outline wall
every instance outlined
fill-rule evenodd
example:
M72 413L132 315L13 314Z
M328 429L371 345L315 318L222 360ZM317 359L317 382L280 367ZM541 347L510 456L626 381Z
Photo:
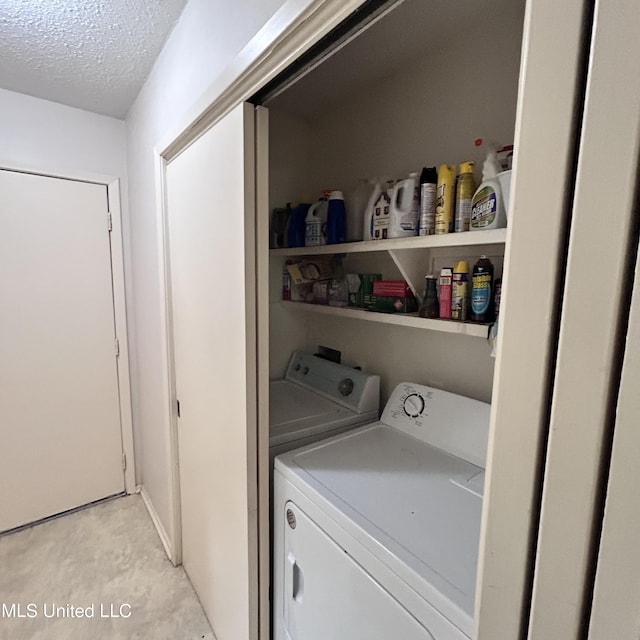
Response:
M170 418L165 392L162 354L163 342L161 313L164 303L160 280L160 266L157 240L158 218L154 169L154 146L177 127L184 114L282 4L284 0L252 0L232 1L190 0L155 64L149 77L126 118L132 219L133 273L137 296L133 308L138 336L137 349L139 372L134 382L136 432L139 443L137 461L141 469L142 483L166 533L172 538L169 434Z
M123 121L6 90L0 89L0 158L3 162L27 165L42 169L80 171L102 173L121 178L122 208L127 211L127 174L125 125Z

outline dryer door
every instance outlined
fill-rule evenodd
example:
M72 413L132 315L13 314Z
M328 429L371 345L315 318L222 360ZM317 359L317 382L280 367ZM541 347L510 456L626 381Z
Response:
M352 558L293 503L288 501L285 507L285 537L284 553L278 560L284 563L284 584L283 613L284 629L277 629L276 640L326 640L330 638L356 640L386 640L391 637L406 640L434 640L434 636L423 626Z

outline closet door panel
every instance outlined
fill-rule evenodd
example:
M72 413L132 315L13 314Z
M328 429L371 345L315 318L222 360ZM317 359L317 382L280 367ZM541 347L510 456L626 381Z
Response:
M515 159L511 195L511 208L507 236L497 358L495 370L476 597L476 640L513 640L522 636L522 622L529 610L530 564L537 528L540 470L548 426L549 372L554 364L561 277L564 264L564 238L567 232L568 202L573 189L574 153L577 135L576 113L581 107L579 84L582 63L584 3L580 0L565 1L561 6L551 0L535 0L526 6L515 137Z
M640 482L640 393L640 261L635 270L634 286L616 414L615 428L602 531L601 535L589 634L589 640L634 640L640 637L640 561L640 503L638 499L638 489Z
M254 108L246 103L235 108L167 165L166 176L176 393L179 401L178 436L182 518L183 564L203 606L218 640L257 638L258 611L257 508L257 420L255 266L255 133Z
M603 496L603 478L607 471L620 373L621 343L626 331L631 277L635 264L628 261L637 228L636 184L640 142L640 74L637 63L640 53L640 11L636 0L621 0L614 3L596 2L590 53L586 95L568 249L561 322L551 410L550 432L546 459L529 634L531 640L582 637L590 606L593 580L594 551L597 547Z

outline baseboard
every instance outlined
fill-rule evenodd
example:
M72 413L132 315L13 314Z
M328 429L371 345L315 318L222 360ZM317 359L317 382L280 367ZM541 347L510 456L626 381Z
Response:
M138 490L157 532L166 554L169 560L175 565L176 565L174 558L173 547L166 531L160 520L156 511L143 485L139 485Z

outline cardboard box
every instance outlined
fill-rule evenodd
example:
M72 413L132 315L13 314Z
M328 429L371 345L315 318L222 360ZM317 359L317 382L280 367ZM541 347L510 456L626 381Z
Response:
M374 311L390 313L411 313L417 311L418 307L416 299L411 295L410 297L386 296L378 296L372 295L372 306L368 308Z
M414 295L407 282L403 280L380 280L373 283L373 293L375 296L396 297L406 298Z

